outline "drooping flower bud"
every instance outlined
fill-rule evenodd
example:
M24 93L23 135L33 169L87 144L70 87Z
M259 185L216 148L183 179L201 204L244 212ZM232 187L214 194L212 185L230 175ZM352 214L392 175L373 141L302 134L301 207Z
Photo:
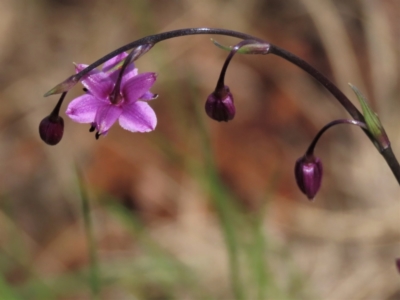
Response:
M53 110L49 115L42 120L39 126L39 133L42 140L49 145L55 145L59 143L63 136L64 128L64 123L63 118L59 116L59 111L67 92L63 92L61 96Z
M63 118L59 116L55 117L51 115L48 116L42 120L39 126L39 133L42 140L49 145L55 145L59 143L62 138L64 130L64 123Z
M220 90L216 90L211 94L209 95L205 104L205 109L208 116L213 119L220 122L224 121L226 122L233 119L235 115L236 109L235 109L233 96L228 86L224 86L224 88Z
M295 176L297 184L301 191L307 196L309 200L313 200L316 194L320 188L322 179L323 172L323 168L320 159L314 156L309 156L305 155L297 160L295 166Z
M228 86L225 85L224 81L226 72L229 64L231 60L240 48L246 45L256 43L252 40L243 40L236 45L231 49L229 54L221 70L219 78L214 92L208 96L205 106L206 114L211 118L218 121L224 121L226 122L233 119L235 115L236 111L234 104L233 96Z

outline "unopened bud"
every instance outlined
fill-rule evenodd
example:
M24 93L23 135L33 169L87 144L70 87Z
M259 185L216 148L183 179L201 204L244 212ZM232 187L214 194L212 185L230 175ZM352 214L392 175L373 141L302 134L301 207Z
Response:
M49 115L51 116L48 116L42 120L39 126L39 133L42 140L49 145L55 145L59 143L62 138L64 129L64 122L61 116L55 116Z
M205 108L207 115L211 118L220 122L225 121L226 122L233 119L235 115L236 110L234 104L233 96L230 91L228 86L224 86L223 90L217 90L208 96L207 100L205 104Z
M295 168L295 176L297 184L301 191L307 196L309 200L313 200L316 194L320 188L322 179L323 172L323 168L320 159L313 156L309 156L305 155L296 161Z

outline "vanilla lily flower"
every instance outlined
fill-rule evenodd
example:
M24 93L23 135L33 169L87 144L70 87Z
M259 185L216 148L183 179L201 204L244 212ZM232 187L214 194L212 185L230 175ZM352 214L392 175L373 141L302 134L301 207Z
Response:
M132 132L148 132L155 129L157 122L157 118L154 111L147 102L158 97L149 91L156 79L156 74L148 72L139 74L133 63L130 63L122 75L120 84L117 83L120 70L119 65L127 55L125 52L111 59L104 64L102 70L93 70L86 75L82 80L86 93L70 102L65 113L74 121L80 123L91 123L91 131L97 130L96 139L101 135L106 135L113 124L118 120L121 127ZM84 69L88 65L76 64L76 71L77 73Z

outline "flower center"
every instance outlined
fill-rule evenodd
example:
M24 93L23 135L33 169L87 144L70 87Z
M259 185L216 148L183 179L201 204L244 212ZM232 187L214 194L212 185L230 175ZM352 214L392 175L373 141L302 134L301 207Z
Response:
M114 88L110 95L108 96L109 100L112 104L117 106L122 104L122 103L124 99L122 94Z

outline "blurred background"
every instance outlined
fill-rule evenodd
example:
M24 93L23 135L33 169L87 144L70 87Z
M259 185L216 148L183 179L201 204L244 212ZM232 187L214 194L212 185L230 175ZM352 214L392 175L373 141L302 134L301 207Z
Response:
M227 53L211 44L210 36L183 37L159 43L136 63L140 72L156 72L159 78L151 90L161 96L150 103L158 115L158 126L154 132L142 134L124 131L117 125L97 141L87 125L73 123L63 114L65 122L64 139L53 148L40 141L37 125L53 108L59 97L42 98L44 93L75 72L72 62L89 64L111 51L143 36L186 27L219 27L245 32L280 46L301 57L332 79L359 108L357 101L347 83L355 84L367 97L384 124L396 154L400 158L399 116L400 112L399 90L400 4L397 0L252 0L244 1L76 0L1 0L0 5L0 250L0 299L321 299L325 300L400 299L400 278L393 261L400 256L400 189L388 166L360 129L339 125L324 135L315 151L324 164L323 185L314 202L309 202L296 186L293 172L295 160L303 155L316 132L332 119L349 117L333 98L306 73L277 56L235 56L227 72L226 81L234 95L237 113L233 122L219 123L209 119L203 111L205 100L214 88ZM235 38L212 36L225 46L239 42ZM83 93L79 84L67 96L67 102Z

